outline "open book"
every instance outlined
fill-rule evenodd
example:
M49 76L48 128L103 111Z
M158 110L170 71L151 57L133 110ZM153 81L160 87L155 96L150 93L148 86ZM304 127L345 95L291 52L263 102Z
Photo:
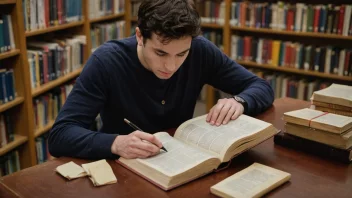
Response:
M202 176L217 169L223 162L229 162L231 158L275 135L278 131L271 124L242 114L238 119L230 121L227 125L213 126L206 122L206 115L198 117L189 120L180 125L176 131L174 137L165 132L154 133L154 135L161 141L168 152L161 151L158 155L145 159L125 159L121 157L116 161L129 169L133 171L165 190L171 189Z
M234 197L239 198L256 197L260 197L289 180L291 178L291 174L280 170L257 163L255 163L250 166L240 171L218 183L210 188L210 192L221 197Z

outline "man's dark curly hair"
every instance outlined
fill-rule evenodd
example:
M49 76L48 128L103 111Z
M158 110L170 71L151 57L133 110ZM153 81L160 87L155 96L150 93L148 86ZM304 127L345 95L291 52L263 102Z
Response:
M167 43L174 39L178 39L185 36L190 36L193 38L197 36L201 33L200 18L198 13L195 8L194 2L191 0L143 0L139 8L138 13L138 26L144 39L144 44L146 40L151 38L153 32L162 38L161 43Z

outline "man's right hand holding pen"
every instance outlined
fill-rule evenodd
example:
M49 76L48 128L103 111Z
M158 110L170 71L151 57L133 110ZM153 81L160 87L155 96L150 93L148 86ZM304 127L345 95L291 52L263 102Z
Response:
M124 158L130 159L135 158L147 158L155 155L159 153L163 145L162 144L154 135L137 130L127 135L118 135L115 139L111 147L111 152Z

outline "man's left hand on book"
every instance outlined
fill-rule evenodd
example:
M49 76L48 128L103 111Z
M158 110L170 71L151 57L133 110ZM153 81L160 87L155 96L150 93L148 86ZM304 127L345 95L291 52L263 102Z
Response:
M244 106L232 98L225 98L223 99L219 99L216 105L213 106L210 110L207 116L206 121L210 123L212 125L220 126L222 124L227 124L230 120L234 120L238 118L244 111Z

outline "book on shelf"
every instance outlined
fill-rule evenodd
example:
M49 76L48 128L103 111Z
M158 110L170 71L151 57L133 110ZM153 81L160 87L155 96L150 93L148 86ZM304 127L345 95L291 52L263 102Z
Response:
M329 132L331 133L340 134L352 128L352 117L345 116L329 113L307 108L303 108L305 109L296 110L284 113L283 118L283 120L289 123L300 125Z
M344 85L333 83L332 85L324 89L317 91L313 92L312 100L315 101L331 104L337 105L340 107L342 106L347 107L349 107L345 109L351 109L352 107L352 86Z
M300 151L331 160L346 163L350 163L352 160L352 148L346 149L337 148L329 145L303 138L293 135L289 134L285 132L280 132L274 136L274 143L278 145Z
M0 53L2 53L15 49L15 44L13 30L12 19L11 15L1 14L0 15Z
M9 152L4 155L0 156L0 177L13 173L20 170L21 168L19 155L19 151L18 150L14 150Z
M16 90L14 73L13 69L5 70L7 69L0 69L0 105L14 100L17 96L17 92Z
M314 141L329 145L333 147L335 147L343 149L347 149L351 147L352 147L352 128L349 129L341 134L331 133L327 131L312 128L300 125L288 123L286 123L285 126L285 132L289 134Z
M163 144L168 151L146 159L131 159L119 158L116 162L146 179L152 183L165 190L169 190L214 171L219 168L229 164L232 158L245 151L257 145L277 133L278 131L272 124L244 115L243 115L225 125L213 126L206 122L206 114L189 120L180 125L176 131L174 137L165 132L159 132L154 134Z
M275 30L281 30L295 32L307 32L318 33L335 34L345 36L352 35L352 22L351 17L352 5L344 4L307 4L299 2L294 3L278 1L277 3L261 3L245 1L243 2L232 2L230 10L230 25L240 27L263 28L267 28Z
M66 23L78 21L83 19L82 12L82 0L50 0L52 1L44 0L23 0L23 13L25 29L27 31L32 31L47 28L51 26L61 25Z
M313 71L341 76L352 76L352 50L338 47L328 46L319 46L290 41L279 40L275 39L259 38L248 36L241 37L236 35L231 35L231 58L238 61L255 62L259 64L268 64L273 67L293 68L308 71Z
M216 195L220 197L234 197L239 198L252 197L254 198L261 197L286 182L291 178L291 174L262 164L254 163L246 168L238 172L218 183L214 185L210 188L211 193Z

